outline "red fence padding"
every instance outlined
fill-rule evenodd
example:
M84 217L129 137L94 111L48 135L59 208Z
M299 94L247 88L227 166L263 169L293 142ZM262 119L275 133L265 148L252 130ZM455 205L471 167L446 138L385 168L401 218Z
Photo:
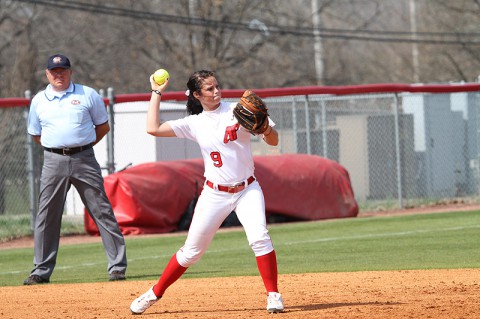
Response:
M385 83L383 84L353 85L347 86L311 86L283 88L258 89L254 90L259 96L264 97L286 96L293 95L316 95L320 94L341 95L364 94L387 93L401 93L405 92L416 93L446 93L463 92L480 91L480 83L446 84L433 85L413 84L391 83ZM222 92L222 96L224 96L223 91ZM236 95L231 97L237 97Z
M200 194L203 187L203 161L199 159L149 163L139 165L105 177L105 187L123 235L134 234L163 233L177 230L179 221L197 192ZM277 156L255 156L256 176L264 192L267 214L279 214L305 220L315 220L335 218L354 217L358 215L358 206L355 200L348 173L340 164L322 157L302 154L290 154ZM89 214L85 211L85 230L92 235L98 235L98 229Z
M30 102L30 100L25 98L0 98L0 108L3 107L25 107L29 106Z
M252 89L263 98L302 95L318 95L322 94L339 95L366 94L385 93L400 93L404 92L419 93L442 93L469 92L480 91L480 83L440 84L414 84L392 83L383 83L381 84L351 85L347 86L312 86L279 88ZM115 96L115 103L141 101L150 101L151 93L146 94L120 94ZM170 92L168 91L162 94L163 100L187 101L187 98L183 91ZM227 90L222 90L222 97L227 98L240 98L245 90L239 89L229 89Z
M480 83L464 83L442 84L415 84L393 83L382 83L378 84L353 85L341 86L308 86L298 87L253 89L261 98L288 96L305 95L317 95L321 94L334 95L368 94L383 93L400 93L404 92L419 93L444 93L467 92L473 92L480 91ZM149 101L152 93L138 93L136 94L119 94L114 96L114 103L119 103L143 101ZM0 107L28 106L30 101L24 98L4 98L0 100ZM176 92L165 91L162 95L164 101L172 100L179 101L187 101L184 91L174 91ZM227 98L240 98L245 90L242 89L226 89L222 91L222 97ZM104 97L105 104L109 105L109 99Z

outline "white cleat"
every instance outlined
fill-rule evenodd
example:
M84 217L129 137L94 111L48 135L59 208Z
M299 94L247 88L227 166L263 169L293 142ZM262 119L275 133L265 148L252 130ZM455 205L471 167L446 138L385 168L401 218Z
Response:
M153 287L146 292L137 298L131 303L130 308L132 314L141 314L161 298L157 298L153 291Z
M267 299L267 311L270 313L276 313L283 312L284 309L283 300L280 293L274 292L269 292Z

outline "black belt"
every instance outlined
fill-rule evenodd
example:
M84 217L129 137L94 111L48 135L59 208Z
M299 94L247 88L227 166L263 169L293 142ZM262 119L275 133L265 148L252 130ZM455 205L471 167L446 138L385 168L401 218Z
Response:
M44 147L45 152L46 151L55 153L60 154L66 156L75 154L91 148L93 147L93 143L91 143L83 146L71 148L50 148Z
M222 185L217 185L218 190L221 191L229 193L236 193L241 191L245 189L245 182L241 182L241 183L234 185L230 186ZM247 179L248 186L249 185L255 181L255 177L251 176ZM208 180L206 180L206 185L213 189L214 187L214 183Z

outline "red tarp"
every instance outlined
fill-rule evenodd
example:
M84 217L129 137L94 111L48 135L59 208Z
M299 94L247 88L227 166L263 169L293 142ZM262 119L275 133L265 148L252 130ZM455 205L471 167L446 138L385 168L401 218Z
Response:
M105 177L105 187L121 229L124 235L131 234L163 233L177 230L180 219L195 196L201 193L204 181L203 172L203 161L199 159L145 163ZM276 156L255 156L255 174L263 190L265 197L267 215L278 214L302 220L316 220L334 218L355 217L358 213L358 206L355 200L348 173L343 167L336 162L322 157L302 154L289 154ZM98 235L98 229L89 214L85 212L85 229L89 234Z

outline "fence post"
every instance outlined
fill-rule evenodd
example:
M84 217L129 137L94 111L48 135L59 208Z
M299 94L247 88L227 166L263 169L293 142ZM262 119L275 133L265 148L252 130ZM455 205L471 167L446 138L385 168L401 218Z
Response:
M309 97L307 94L305 97L304 109L305 113L305 130L306 136L307 150L307 154L310 155L312 154L311 147L311 132L310 123L309 104Z
M31 230L34 230L35 223L38 207L38 199L37 188L35 184L35 158L34 149L35 147L33 137L27 133L27 141L26 145L28 162L27 163L27 169L29 189L29 196L31 219ZM26 90L24 94L25 98L31 100L31 90ZM24 116L28 128L28 118L29 108L24 112Z
M398 198L400 210L403 208L403 202L402 181L401 159L400 142L400 136L399 132L400 128L399 121L400 121L399 110L399 102L398 95L396 92L394 96L395 108L394 116L395 128L395 137L396 155L397 177Z
M327 115L325 101L323 97L321 99L321 120L322 130L321 128L322 134L322 141L323 145L322 152L322 156L326 158L329 158L328 149L328 138L327 133L328 135L327 124Z
M107 96L109 101L108 110L110 128L110 132L107 135L107 166L108 174L113 174L115 171L115 166L114 143L114 134L115 128L114 103L115 105L114 98L114 90L111 86L107 90Z
M295 153L298 153L298 132L299 134L298 127L297 119L296 100L297 100L296 96L293 97L292 106L292 128L293 140L295 148Z

